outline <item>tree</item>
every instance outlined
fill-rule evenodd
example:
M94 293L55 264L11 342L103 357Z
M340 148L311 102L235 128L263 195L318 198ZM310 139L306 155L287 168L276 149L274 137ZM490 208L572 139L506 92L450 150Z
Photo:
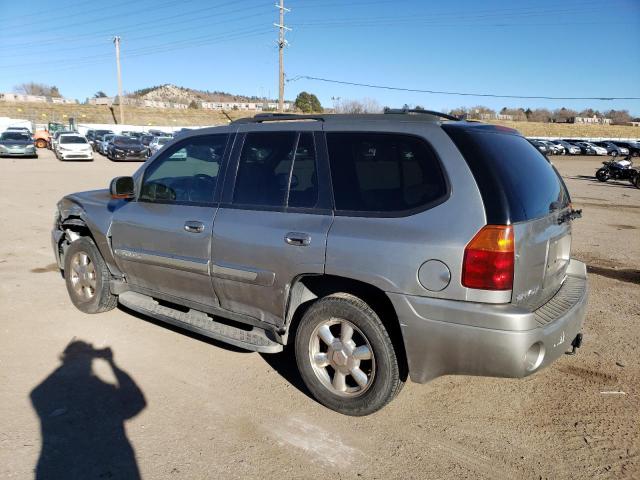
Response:
M94 94L93 98L105 98L107 97L106 93L102 91L99 91Z
M453 109L449 111L449 114L458 117L462 118L467 116L469 112L469 110L465 107L459 107Z
M577 116L577 111L563 107L562 108L554 110L552 117L553 121L556 122L566 123L567 121L576 116Z
M33 82L27 82L14 87L14 92L29 95L42 96L61 97L59 90L56 86L51 86L44 84Z
M628 110L610 110L604 113L606 118L610 118L613 124L623 125L631 121L631 117Z
M323 112L323 108L319 100L316 95L303 91L298 94L295 101L295 107L304 113L319 113Z
M352 114L380 113L382 109L378 102L374 99L369 98L365 98L361 100L341 100L336 106L336 113Z
M196 109L200 108L200 105L194 100L193 100L189 103L188 108L191 109Z
M552 113L547 109L536 109L532 111L529 108L525 113L528 121L535 122L542 122L547 123L551 121L552 117Z

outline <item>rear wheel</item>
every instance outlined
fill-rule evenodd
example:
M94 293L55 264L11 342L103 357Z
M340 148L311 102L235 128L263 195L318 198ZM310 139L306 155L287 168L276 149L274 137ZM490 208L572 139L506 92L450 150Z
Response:
M608 170L605 168L601 168L596 173L596 179L602 182L605 182L610 178Z
M115 308L117 304L117 297L111 294L109 286L110 273L93 240L89 237L82 237L70 244L65 254L64 270L66 286L72 303L80 310L86 313L101 313Z
M373 413L385 406L398 394L404 383L401 377L397 355L388 333L378 316L364 301L352 295L340 293L322 298L310 307L301 320L295 339L295 349L297 365L304 382L315 398L325 406L345 415L361 416Z

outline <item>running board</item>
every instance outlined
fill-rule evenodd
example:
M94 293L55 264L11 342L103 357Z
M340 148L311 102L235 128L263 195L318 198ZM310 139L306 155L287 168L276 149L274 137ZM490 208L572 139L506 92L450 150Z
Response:
M171 324L238 347L253 351L265 353L277 353L283 351L283 346L270 337L270 332L255 326L249 331L216 321L216 317L197 310L191 309L185 312L162 305L152 297L135 292L129 291L119 295L118 300L122 305L140 313Z

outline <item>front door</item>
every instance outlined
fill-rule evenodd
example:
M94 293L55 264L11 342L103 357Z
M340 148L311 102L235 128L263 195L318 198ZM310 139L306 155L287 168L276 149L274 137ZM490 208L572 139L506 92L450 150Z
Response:
M119 268L125 273L128 282L144 292L157 292L174 297L177 302L182 299L208 306L215 306L219 304L212 287L210 275L211 235L218 206L216 191L228 139L228 134L191 136L175 144L160 155L145 169L136 200L130 202L115 213L111 230L113 251Z
M323 274L327 235L333 219L327 182L328 172L324 161L319 161L316 146L322 138L317 131L269 131L282 125L264 125L262 130L240 135L235 144L242 145L238 157L230 165L237 164L235 180L231 174L225 187L223 203L218 211L213 231L212 258L211 270L216 291L224 308L254 317L275 325L282 324L289 287L294 279L302 274Z

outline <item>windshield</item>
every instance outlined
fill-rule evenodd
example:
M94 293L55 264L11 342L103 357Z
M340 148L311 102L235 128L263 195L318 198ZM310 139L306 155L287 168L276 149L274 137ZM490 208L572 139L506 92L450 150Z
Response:
M114 133L110 130L97 130L96 132L95 130L95 135L100 135L110 134Z
M84 144L88 143L86 139L84 137L80 136L61 136L60 139L60 143L63 144Z
M18 132L3 132L0 138L2 140L23 141L30 141L30 136L24 133Z
M117 143L129 145L139 145L140 143L138 139L130 137L124 136L118 136L114 138L114 143Z
M158 144L163 145L167 143L167 142L172 139L169 137L166 137L162 138L158 138L157 141Z

